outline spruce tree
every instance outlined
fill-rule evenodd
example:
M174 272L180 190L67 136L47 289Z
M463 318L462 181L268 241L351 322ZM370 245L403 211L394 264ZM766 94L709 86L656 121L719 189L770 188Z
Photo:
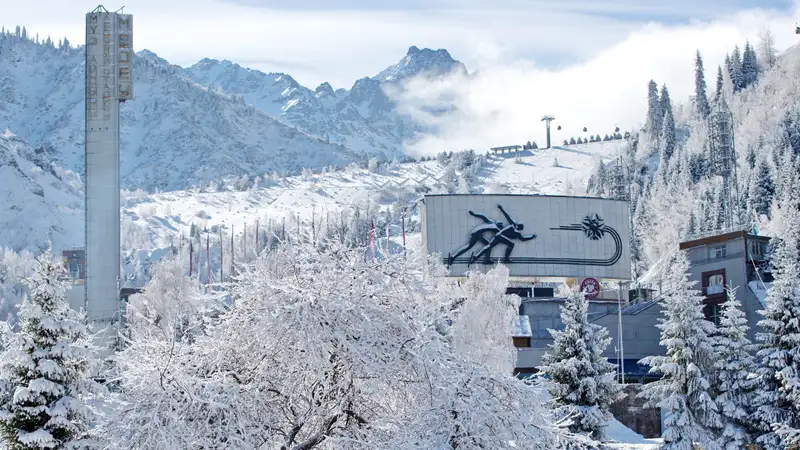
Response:
M742 74L742 88L745 88L751 85L757 81L759 71L756 53L747 40L744 50L742 61L742 66L741 70Z
M702 57L698 49L697 51L695 65L696 63L695 72L695 101L698 115L705 120L710 114L710 107L707 96L706 89L706 84Z
M715 89L715 93L714 100L716 104L719 100L722 94L724 85L724 78L721 66L718 66L718 70Z
M772 173L768 163L764 157L759 162L754 176L751 181L749 197L751 204L751 210L760 215L771 217L771 207L775 192L775 187L772 176Z
M711 371L714 357L709 337L714 333L714 325L705 319L702 310L704 297L693 287L697 281L688 281L689 262L684 252L677 251L669 257L670 268L664 281L665 286L663 299L664 317L657 326L661 329L661 345L666 347L666 356L652 356L642 359L639 363L651 366L650 372L663 375L660 380L644 385L641 395L647 399L646 407L658 407L666 410L663 433L665 450L691 450L696 441L707 445L714 439L714 431L722 426L716 404L709 393L710 385L707 374Z
M748 146L748 148L746 156L746 160L748 164L748 166L751 170L754 169L756 161L756 155L754 150L752 146Z
M659 97L658 87L655 81L651 80L648 85L648 111L645 129L652 137L657 138L661 130L662 117L662 109Z
M659 149L663 163L669 163L669 162L675 152L676 146L676 139L675 124L671 107L666 109L666 112L664 116L662 128L659 140L660 145Z
M760 347L757 355L760 365L758 370L759 384L754 403L756 407L752 418L761 433L756 441L767 450L775 450L789 448L799 443L793 441L800 426L800 378L800 313L800 238L800 212L797 198L788 194L781 203L787 218L783 236L773 238L776 242L772 260L774 281L767 294L765 310L761 311L762 319L758 324L762 331L755 336ZM781 425L781 433L775 433L772 427L776 424Z
M730 57L730 62L729 73L733 86L734 92L737 92L742 89L743 85L742 66L742 62L740 49L737 44L734 49Z
M616 365L608 362L603 353L611 340L606 329L588 321L588 303L583 292L573 288L565 302L561 307L561 319L565 327L562 331L548 329L554 340L548 351L542 358L541 372L550 377L548 389L558 407L576 414L570 427L572 431L592 433L595 439L603 439L605 425L612 417L609 411L610 406L623 397L622 387L616 380Z
M79 445L86 436L90 412L83 402L84 397L91 392L96 385L88 379L91 359L87 328L80 314L69 307L64 296L66 284L58 279L64 274L64 267L47 251L37 265L35 273L28 282L31 296L23 304L19 314L21 330L7 350L0 374L0 438L10 450L64 448Z
M727 291L727 299L722 306L722 314L713 345L716 361L714 365L715 371L716 402L722 418L723 428L718 442L721 448L728 450L736 450L744 448L745 444L752 444L750 417L757 381L752 377L755 373L756 365L752 353L755 349L746 335L749 329L745 314L742 310L734 288Z

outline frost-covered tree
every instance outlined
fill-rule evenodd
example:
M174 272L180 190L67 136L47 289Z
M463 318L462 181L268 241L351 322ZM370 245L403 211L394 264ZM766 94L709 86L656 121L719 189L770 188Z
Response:
M800 242L800 212L797 199L787 195L780 203L787 221L776 245L772 262L774 281L767 293L766 302L759 325L761 332L756 335L759 346L758 357L760 364L758 371L759 381L753 418L761 433L757 440L766 450L784 449L800 443L794 440L796 430L800 429L800 343ZM781 426L781 434L777 434L772 430L775 425Z
M233 285L233 305L191 343L164 338L134 339L119 356L119 404L99 426L113 448L159 449L164 448L405 449L429 448L512 449L524 442L527 448L551 449L573 441L552 423L554 417L542 407L543 389L512 376L515 350L508 335L509 318L517 314L519 300L504 296L508 271L501 267L484 274L471 275L461 286L441 276L446 272L439 262L415 254L370 260L364 247L349 249L333 244L323 249L305 244L278 247L241 270L241 278Z
M718 66L718 69L716 81L714 99L714 103L718 103L723 92L724 86L724 78L722 68L721 66Z
M736 288L727 290L727 300L723 303L720 321L713 343L715 359L714 367L715 399L719 411L722 417L723 427L719 440L720 448L727 450L738 450L753 442L749 433L752 428L750 419L757 380L754 378L756 366L753 354L754 348L747 336L748 328L746 316L742 310L740 301L736 297Z
M662 126L663 111L661 106L657 84L653 79L648 84L648 108L645 127L645 131L652 136L658 136L661 130Z
M612 404L624 397L621 386L616 380L616 365L612 364L604 357L603 353L611 340L606 329L600 326L590 323L588 319L588 301L579 289L573 288L565 302L561 307L561 319L565 328L561 330L548 330L554 340L549 349L542 357L541 373L549 378L548 389L558 407L574 415L570 427L573 431L590 433L594 438L603 439L605 425L612 417L609 410Z
M87 443L87 431L92 415L85 402L97 386L88 376L92 363L92 354L88 339L88 331L81 314L71 309L65 299L66 282L59 281L64 272L63 267L48 250L40 259L33 276L29 278L30 296L23 304L19 314L21 329L8 343L0 369L0 438L10 450L72 448Z
M659 150L661 157L662 164L668 164L676 149L676 138L675 123L671 108L668 108L665 112L662 128L659 140L660 144ZM664 167L664 173L667 173L666 167Z
M743 88L742 61L741 52L737 44L730 56L728 68L729 74L733 87L733 91L737 92Z
M766 159L762 158L759 162L751 182L749 195L750 209L760 215L770 217L771 207L775 192L775 186L773 181L771 169Z
M774 66L777 61L777 51L775 47L775 41L774 36L770 29L764 26L759 33L759 43L757 53L758 58L760 59L764 67L768 69Z
M702 57L699 50L697 49L695 63L695 102L698 114L702 119L706 119L710 114L710 109L706 89L706 84L703 63Z
M664 317L658 325L661 331L661 345L666 347L666 356L652 356L642 359L641 363L651 366L650 372L663 376L660 380L645 385L641 395L647 399L646 407L659 407L666 411L663 433L665 450L691 450L696 442L706 445L713 444L714 435L713 430L720 428L721 423L716 404L709 393L710 385L708 377L714 361L713 351L709 338L714 332L714 325L705 319L703 312L703 296L693 288L697 281L688 281L689 262L684 252L676 251L670 256L663 287L663 299Z
M759 72L758 63L756 53L748 41L747 41L745 45L742 57L741 75L742 79L742 89L750 86L757 81Z

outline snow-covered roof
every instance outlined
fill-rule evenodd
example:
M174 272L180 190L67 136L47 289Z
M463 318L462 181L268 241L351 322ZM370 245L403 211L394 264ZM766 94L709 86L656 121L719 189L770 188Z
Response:
M758 299L763 308L766 306L766 297L768 289L772 286L772 282L763 283L757 280L748 282L748 287Z
M528 315L520 315L512 319L512 337L532 337L532 331Z

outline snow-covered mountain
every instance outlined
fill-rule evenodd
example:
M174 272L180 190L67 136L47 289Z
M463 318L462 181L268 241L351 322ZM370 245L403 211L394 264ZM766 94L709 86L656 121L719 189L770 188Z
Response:
M141 52L135 62L134 70L136 99L124 104L121 111L122 121L121 175L123 187L151 190L179 189L232 175L298 171L303 168L345 164L364 157L340 145L330 144L279 121L236 98L207 89L187 79L180 68L170 65L150 52ZM84 62L83 49L36 42L14 34L0 34L0 129L8 128L34 145L52 149L53 160L63 167L82 173L83 166Z
M40 250L47 247L49 238L55 248L60 248L83 245L83 227L84 219L82 185L80 177L74 172L64 170L50 162L51 157L46 147L32 147L22 139L6 131L0 134L0 204L0 247L7 247L18 251L23 249Z
M396 89L402 88L403 80L415 76L438 76L455 71L466 74L466 67L444 50L419 49L413 45L401 60L373 77L367 77L357 80L351 90L335 89L328 83L323 83L314 90L302 86L289 75L282 73L266 73L246 68L232 62L205 59L183 71L186 77L212 90L243 96L246 104L250 104L283 122L330 142L335 143L373 155L386 157L399 156L402 152L403 142L412 138L425 128L399 113L385 90L390 85Z

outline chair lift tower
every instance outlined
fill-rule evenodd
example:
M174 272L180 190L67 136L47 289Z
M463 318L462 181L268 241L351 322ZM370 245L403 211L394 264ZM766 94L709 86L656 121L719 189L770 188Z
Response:
M541 120L546 122L546 148L551 148L551 143L550 122L556 119L554 117L549 115L545 115Z
M741 209L737 178L737 164L734 141L734 127L732 113L722 96L715 106L709 119L709 139L712 174L722 177L723 212L724 226L726 230L741 225Z

